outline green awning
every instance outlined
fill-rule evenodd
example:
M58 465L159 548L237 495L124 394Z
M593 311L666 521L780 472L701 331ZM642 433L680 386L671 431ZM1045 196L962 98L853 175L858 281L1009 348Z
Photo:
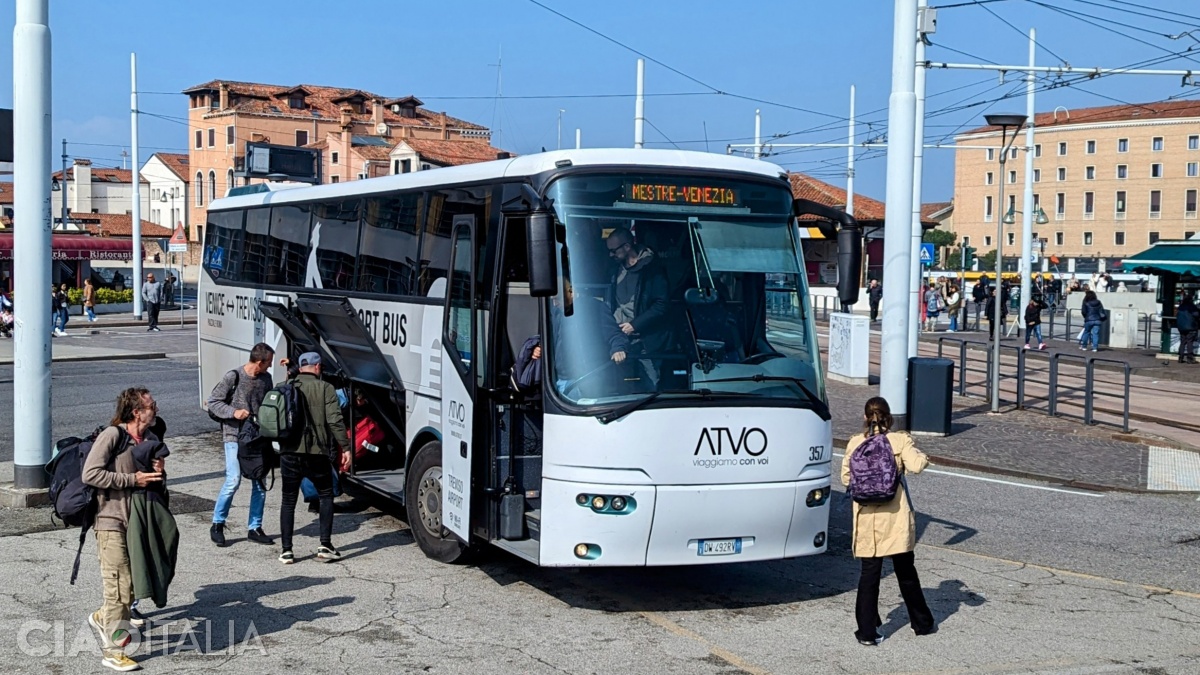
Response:
M1152 274L1171 274L1200 278L1200 241L1187 240L1185 241L1163 241L1157 243L1150 248L1122 261L1122 269L1137 273Z

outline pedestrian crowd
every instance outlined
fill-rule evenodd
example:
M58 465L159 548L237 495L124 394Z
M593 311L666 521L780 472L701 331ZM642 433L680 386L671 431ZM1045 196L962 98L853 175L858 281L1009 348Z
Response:
M81 315L90 323L96 322L97 287L89 277L81 289L72 289L69 283L50 284L50 298L51 336L56 337L68 336L67 327L71 317L71 295L73 290L81 291L78 301L82 309ZM175 305L177 280L175 276L168 274L163 282L156 281L154 273L149 273L139 292L148 312L148 332L161 332L157 325L161 307ZM0 337L9 338L13 337L15 326L15 303L10 291L0 291Z

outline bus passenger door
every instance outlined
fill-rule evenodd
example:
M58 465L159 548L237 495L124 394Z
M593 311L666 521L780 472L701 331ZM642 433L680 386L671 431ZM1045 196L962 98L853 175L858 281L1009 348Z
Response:
M470 543L471 473L473 445L475 373L482 355L478 353L477 320L475 309L475 286L474 217L469 215L455 216L452 234L451 264L447 284L443 317L441 368L442 397L441 401L442 445L442 492L443 526L458 536L462 541Z

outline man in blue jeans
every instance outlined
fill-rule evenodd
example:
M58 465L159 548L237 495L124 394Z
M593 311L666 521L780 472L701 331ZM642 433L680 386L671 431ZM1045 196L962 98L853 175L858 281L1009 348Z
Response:
M233 499L242 478L237 456L238 448L237 438L243 424L255 415L265 395L274 385L269 371L274 358L274 350L264 343L258 343L252 348L248 362L239 368L229 371L216 385L207 400L207 407L210 413L221 420L226 474L225 481L216 500L210 534L212 541L218 546L226 546L224 529ZM261 530L266 494L257 481L252 481L247 540L272 546L275 542Z

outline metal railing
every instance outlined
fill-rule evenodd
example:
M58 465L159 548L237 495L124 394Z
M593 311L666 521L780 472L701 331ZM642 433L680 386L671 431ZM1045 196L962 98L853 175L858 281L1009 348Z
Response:
M1132 367L1123 361L1080 354L1062 353L1048 354L1035 350L1025 350L1019 345L1001 345L1000 405L1013 404L1016 408L1043 412L1051 416L1072 416L1064 412L1064 404L1082 394L1083 414L1077 418L1089 425L1104 423L1096 420L1095 398L1102 397L1121 401L1121 429L1128 434L1130 417L1129 398ZM941 335L937 341L939 358L956 358L958 372L957 395L990 400L990 386L993 363L991 345L988 341ZM1099 369L1103 372L1120 372L1121 381L1097 380L1097 363L1112 364L1119 368ZM1026 384L1032 380L1040 383L1040 375L1046 375L1047 395L1029 395ZM1078 374L1064 373L1061 366L1063 361L1078 361L1084 370L1082 383ZM1015 400L1006 400L1006 383L1010 381ZM1005 354L1015 361L1015 368L1004 366ZM1120 387L1121 393L1110 392L1105 388Z

